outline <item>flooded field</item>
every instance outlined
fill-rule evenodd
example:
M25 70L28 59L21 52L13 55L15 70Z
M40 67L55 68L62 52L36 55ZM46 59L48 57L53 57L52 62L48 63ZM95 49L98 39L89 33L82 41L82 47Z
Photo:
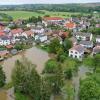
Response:
M29 59L29 61L33 62L32 63L37 65L37 67L36 68L39 73L41 73L44 67L45 62L49 59L48 53L43 51L44 50L41 50L35 47L34 47L30 49L28 49L28 50L24 52L25 57ZM6 75L6 79L7 77L6 81L9 82L11 81L11 76L12 70L14 67L15 61L19 59L20 60L22 58L23 54L24 53L20 54L14 56L10 58L9 58L2 63L3 69Z

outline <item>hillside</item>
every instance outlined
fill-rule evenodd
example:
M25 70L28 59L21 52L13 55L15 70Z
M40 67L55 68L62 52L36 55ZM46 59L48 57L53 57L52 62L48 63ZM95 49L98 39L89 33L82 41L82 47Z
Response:
M32 11L41 10L56 11L72 12L83 12L87 13L91 12L96 11L100 12L100 3L87 3L85 4L30 4L16 5L2 5L0 6L0 10L5 10L3 11L8 10L8 11L11 10L18 10L21 11L19 10L26 11Z
M87 7L98 7L99 6L100 8L100 3L99 2L97 3L89 3L85 4L87 3L83 4L79 4L82 6Z

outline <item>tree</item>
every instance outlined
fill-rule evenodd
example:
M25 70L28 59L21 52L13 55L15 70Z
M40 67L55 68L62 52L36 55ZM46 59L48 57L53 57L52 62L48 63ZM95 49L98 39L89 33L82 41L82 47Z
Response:
M96 35L100 35L100 28L91 28L93 29L89 29L89 33L90 32Z
M18 92L26 94L30 96L35 100L39 100L40 98L40 87L41 79L39 75L38 74L35 69L35 65L34 65L25 58L23 58L22 61L16 61L14 70L13 71L12 75L12 79L15 89L16 93L18 90Z
M16 44L14 48L18 50L23 50L24 48L24 44L20 43L22 44Z
M67 82L62 89L62 93L63 93L65 99L63 100L74 100L74 87L72 83L71 82Z
M29 76L29 80L27 85L29 93L30 96L33 97L34 100L40 100L40 95L41 89L40 85L41 87L41 78L40 77L34 68L32 68L29 74L31 74Z
M57 64L56 60L51 59L47 61L45 65L44 72L45 73L56 73L56 71L58 67L58 62Z
M68 51L72 46L72 42L66 38L64 41L63 45L64 47L64 49L67 53Z
M5 81L6 78L1 65L0 66L0 88L4 86L5 84L5 83L6 79Z
M80 100L99 100L100 98L100 85L98 85L95 81L88 78L86 79L81 82L79 96L80 94Z
M83 63L88 66L92 68L93 68L94 73L100 65L99 61L100 63L100 54L98 54L93 57L88 57L84 59Z
M54 60L49 60L46 65L46 67L48 67L49 69L49 70L45 72L47 73L44 73L46 79L50 85L51 89L52 89L52 93L55 94L61 93L60 92L63 85L63 78L64 80L62 68L60 64ZM47 69L47 68L46 68L46 69Z
M42 22L42 17L41 16L37 16L39 17L37 18L38 22Z
M65 60L67 55L66 54L63 49L64 48L60 48L57 53L57 61L61 62L65 62L63 61Z
M41 100L50 100L50 97L52 93L50 85L46 79L45 78L44 76L41 81Z
M57 53L58 51L61 47L59 39L56 38L52 40L49 45L49 49L50 53Z
M78 68L78 66L77 61L76 61L72 59L67 59L67 61L66 59L62 65L64 73L65 78L70 79L72 78L73 74L77 72Z
M98 67L99 69L100 65L100 54L96 54L98 55L95 55L93 59L94 67L94 73L97 69Z

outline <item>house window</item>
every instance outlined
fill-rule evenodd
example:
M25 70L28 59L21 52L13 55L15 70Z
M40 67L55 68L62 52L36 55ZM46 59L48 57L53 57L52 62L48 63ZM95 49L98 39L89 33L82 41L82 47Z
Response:
M73 55L70 55L70 57L73 57Z
M76 54L75 57L76 58L77 58Z
M73 51L70 52L73 53Z
M77 54L77 52L74 53Z

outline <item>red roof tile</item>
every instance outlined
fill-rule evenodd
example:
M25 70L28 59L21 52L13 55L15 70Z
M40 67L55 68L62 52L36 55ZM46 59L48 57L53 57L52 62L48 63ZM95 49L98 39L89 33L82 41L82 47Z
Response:
M65 18L57 17L44 17L44 20L63 20Z
M67 23L66 23L65 27L66 27L70 29L74 28L76 25L75 23L71 22Z
M34 31L33 33L31 30L23 32L26 33L28 36L33 35Z
M7 45L6 48L9 49L13 48L13 46L11 45Z
M4 36L5 34L5 33L1 31L0 34L0 36Z
M11 30L12 35L13 34L22 33L24 31L20 28L16 29Z

